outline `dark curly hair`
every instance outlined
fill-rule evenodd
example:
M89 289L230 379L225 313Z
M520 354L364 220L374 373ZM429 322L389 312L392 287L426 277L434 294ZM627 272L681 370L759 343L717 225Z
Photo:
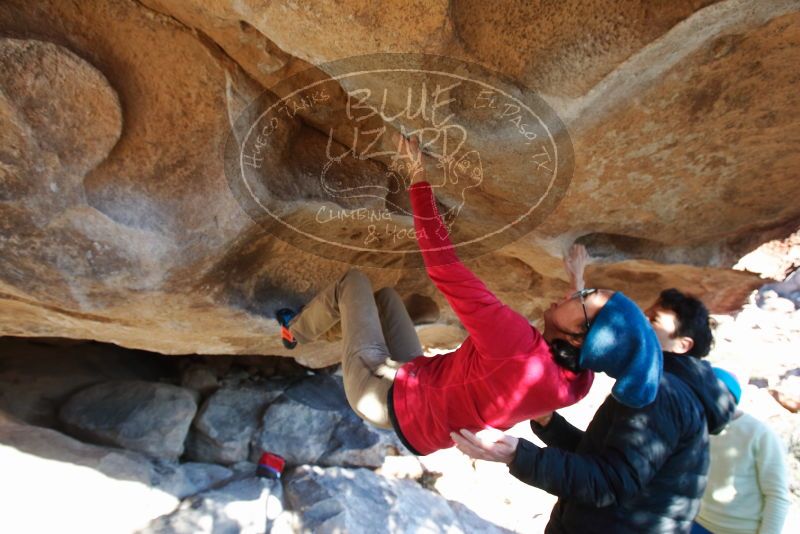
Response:
M551 352L555 361L558 365L567 369L577 374L583 371L578 362L579 362L581 348L573 346L567 341L560 339L555 339L550 345Z
M693 341L693 345L687 354L698 358L702 358L708 355L713 345L712 323L707 307L697 298L683 293L677 289L671 288L662 291L656 305L664 309L674 312L678 321L678 327L675 333L675 337L690 337Z

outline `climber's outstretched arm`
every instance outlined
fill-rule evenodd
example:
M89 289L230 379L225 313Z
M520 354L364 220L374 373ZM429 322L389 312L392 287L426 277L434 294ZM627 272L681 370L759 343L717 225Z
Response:
M439 214L432 188L424 179L424 171L420 171L412 177L413 183L409 189L414 218L415 230L428 275L456 313L479 352L486 357L513 357L530 346L532 336L540 336L526 318L500 301L475 274L461 263L450 240L448 230ZM413 139L410 144L410 150L418 150L418 146Z

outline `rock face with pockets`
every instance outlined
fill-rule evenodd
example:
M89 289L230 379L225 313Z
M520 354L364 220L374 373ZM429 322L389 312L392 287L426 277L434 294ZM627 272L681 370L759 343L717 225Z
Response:
M87 10L77 2L8 0L0 4L0 295L0 334L94 339L169 354L281 354L317 368L338 362L342 351L330 338L289 352L283 348L272 315L277 308L302 304L353 264L365 264L366 252L353 248L333 260L310 247L296 248L301 234L289 238L255 220L226 176L225 141L239 141L238 119L261 112L247 107L268 89L291 77L312 80L330 75L317 65L373 53L433 54L459 61L492 69L521 94L539 94L564 123L574 151L573 176L538 227L468 263L497 295L533 321L569 287L560 265L562 250L575 240L586 244L595 261L588 269L588 283L621 290L645 306L664 288L673 286L698 294L716 311L735 310L761 279L732 269L739 257L761 243L791 234L800 224L796 174L800 161L800 103L796 68L800 45L800 6L796 0L684 0L657 4L610 0L546 3L517 0L387 4L325 0L303 9L282 2L174 0L98 0ZM352 121L344 114L347 84L331 85L330 110L287 117L280 132L264 143L265 165L257 186L281 206L281 217L303 226L325 209L405 209L405 191L389 189L387 160L377 156L340 161L329 182L344 192L372 183L387 191L370 199L324 200L320 180L327 149L354 150ZM520 193L532 179L522 166L528 160L492 122L464 104L452 104L451 115L469 127L481 159L459 159L461 171L479 162L495 169L467 196L455 231L488 232L497 214L527 199ZM388 254L369 258L368 274L376 287L395 285L416 320L454 326L456 317L422 272ZM370 222L350 219L325 225L319 242L367 238ZM445 186L438 195L442 209L454 209L461 200ZM457 342L463 335L455 328L446 336L430 328L436 344ZM410 229L408 218L384 238L390 252L399 233ZM378 94L387 77L366 79L364 88Z

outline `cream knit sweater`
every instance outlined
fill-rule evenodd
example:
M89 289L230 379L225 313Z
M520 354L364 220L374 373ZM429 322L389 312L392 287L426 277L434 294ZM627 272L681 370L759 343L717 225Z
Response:
M745 413L731 421L721 433L710 438L710 453L711 459L708 483L696 521L715 534L742 534L747 533L770 534L780 534L790 506L787 470L784 455L784 447L779 437L764 423L752 416Z

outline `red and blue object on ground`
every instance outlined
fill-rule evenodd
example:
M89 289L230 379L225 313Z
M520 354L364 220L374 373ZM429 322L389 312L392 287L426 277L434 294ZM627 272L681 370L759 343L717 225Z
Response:
M279 479L285 466L285 461L283 457L273 453L266 452L261 455L256 471L257 476L275 479Z

